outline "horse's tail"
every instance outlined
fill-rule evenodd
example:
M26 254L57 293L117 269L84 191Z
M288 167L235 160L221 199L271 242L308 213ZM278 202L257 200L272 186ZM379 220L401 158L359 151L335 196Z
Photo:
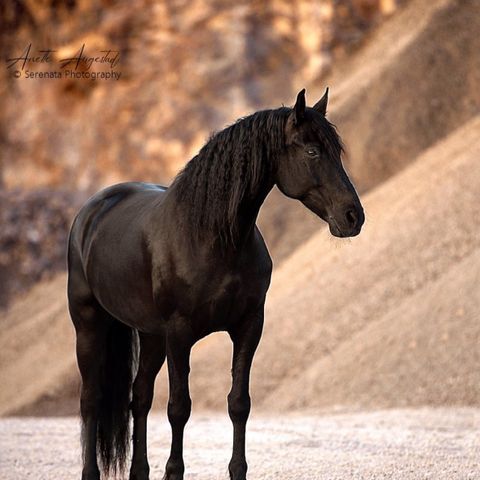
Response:
M102 468L105 474L112 472L123 472L129 450L130 430L130 406L132 386L135 367L137 362L138 344L136 331L118 321L114 321L108 335L106 361L102 371L101 402L98 420L98 438L97 442Z

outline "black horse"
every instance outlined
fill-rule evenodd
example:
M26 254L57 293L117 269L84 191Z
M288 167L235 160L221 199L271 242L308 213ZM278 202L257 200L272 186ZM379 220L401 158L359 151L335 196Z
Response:
M246 424L250 409L249 376L252 360L262 332L265 297L270 282L272 263L263 239L255 224L260 207L274 184L287 196L299 200L328 224L332 234L339 237L356 236L360 231L365 217L356 192L342 166L342 143L334 127L325 117L329 90L313 108L306 108L304 89L298 95L295 106L258 112L239 121L213 136L177 177L169 188L143 183L126 183L107 188L91 198L77 215L70 233L68 257L68 296L70 313L76 330L78 363L82 378L81 403L83 450L83 480L98 480L100 476L97 460L98 453L104 474L123 470L128 452L130 411L133 416L133 452L130 480L147 480L149 475L146 447L147 416L152 403L155 378L167 357L170 385L168 416L172 431L171 453L166 465L165 478L169 480L184 479L183 432L191 410L188 381L190 351L195 342L214 331L228 331L234 345L231 390L228 396L228 411L233 424L233 452L228 471L232 480L246 479L245 438Z

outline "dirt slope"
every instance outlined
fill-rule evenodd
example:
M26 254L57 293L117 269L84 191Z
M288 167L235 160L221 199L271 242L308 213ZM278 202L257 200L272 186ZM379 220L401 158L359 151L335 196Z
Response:
M478 404L480 397L480 375L478 369L480 362L480 288L480 248L475 251L435 280L426 284L416 292L388 310L349 338L343 341L329 353L322 355L301 374L290 376L265 399L264 403L289 409L293 408L340 405L369 406L373 398L377 407L412 405Z
M331 86L331 99L328 116L337 126L347 146L346 165L359 190L364 192L379 184L415 160L420 153L480 112L480 93L477 86L480 82L480 46L478 4L475 0L437 0L429 2L415 0L372 33L363 47L356 53L336 63L329 78L323 78L306 92L311 103L322 95L325 85ZM274 258L279 262L318 229L318 222L297 202L290 202L275 191L269 198L260 216L259 224L269 241Z
M78 393L75 357L74 328L69 320L66 305L66 275L60 275L52 281L39 284L27 295L20 298L0 321L0 380L2 387L0 391L0 415L6 412L21 410L25 405L34 405L41 401L43 412L60 414L66 411L75 412L79 400L69 403ZM50 398L62 398L61 403L49 405Z
M427 2L417 0L373 34L366 47L350 60L339 64L332 79L335 107L332 116L334 122L341 126L349 149L355 155L350 159L351 171L363 190L374 186L413 161L422 151L480 112L480 94L476 86L480 80L480 58L477 53L480 47L478 4L475 0L442 0Z

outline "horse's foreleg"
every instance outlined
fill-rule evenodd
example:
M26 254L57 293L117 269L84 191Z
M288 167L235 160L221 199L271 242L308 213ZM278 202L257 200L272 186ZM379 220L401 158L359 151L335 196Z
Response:
M132 410L134 423L133 440L133 449L132 464L130 472L130 480L148 480L149 476L149 467L147 455L147 417L153 401L154 385L155 379L164 362L166 354L166 341L164 335L149 335L140 333L140 353L138 370L133 387Z
M188 378L190 370L189 360L191 348L194 342L193 335L190 326L181 318L171 319L167 329L167 355L169 378L169 385L170 389L168 407L168 416L172 431L172 436L171 453L166 465L165 480L182 480L184 472L183 449L183 436L184 428L190 415L191 407L191 401L189 393Z
M246 425L250 410L249 382L250 370L255 351L261 336L263 325L263 307L262 310L250 317L238 327L236 331L230 333L234 346L232 370L232 387L228 397L228 411L233 424L234 433L233 442L233 451L231 460L229 464L229 472L231 480L246 480L247 464L245 456L245 439Z

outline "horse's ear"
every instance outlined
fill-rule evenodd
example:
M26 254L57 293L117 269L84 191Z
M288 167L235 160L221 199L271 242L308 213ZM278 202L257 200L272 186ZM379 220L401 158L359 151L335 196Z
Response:
M323 96L313 107L313 109L325 116L327 111L328 98L329 88L327 87L325 92Z
M305 114L306 103L305 96L305 89L303 89L298 93L294 109L294 125L299 125L303 121Z

